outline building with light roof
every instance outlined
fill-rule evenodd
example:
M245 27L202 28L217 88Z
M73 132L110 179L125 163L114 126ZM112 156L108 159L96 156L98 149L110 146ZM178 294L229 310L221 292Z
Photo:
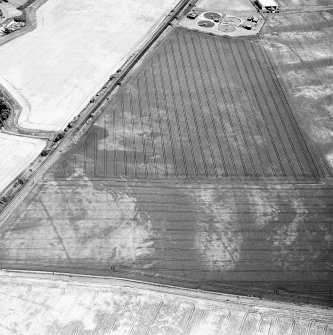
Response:
M278 4L273 0L257 0L257 3L259 7L262 11L265 11L274 12L278 10Z

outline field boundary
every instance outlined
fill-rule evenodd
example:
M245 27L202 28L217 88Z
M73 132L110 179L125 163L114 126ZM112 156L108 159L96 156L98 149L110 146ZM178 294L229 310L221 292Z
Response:
M184 294L194 298L201 297L205 299L210 298L216 301L228 301L238 303L243 306L247 306L252 307L254 304L265 307L281 308L293 311L301 307L307 310L303 311L309 313L324 312L328 313L323 317L331 318L331 309L327 309L319 305L296 305L292 303L287 303L271 300L267 297L265 301L261 298L253 296L247 296L218 292L213 292L200 289L196 289L156 283L111 276L104 276L80 274L74 274L66 272L57 272L41 271L6 269L4 268L0 270L0 276L12 278L22 278L28 280L34 279L40 281L46 280L49 281L63 280L72 283L78 283L84 286L94 283L103 287L117 286L122 287L132 287L134 286L140 289L147 289L156 291L162 293L170 294L170 290L175 291L171 294Z

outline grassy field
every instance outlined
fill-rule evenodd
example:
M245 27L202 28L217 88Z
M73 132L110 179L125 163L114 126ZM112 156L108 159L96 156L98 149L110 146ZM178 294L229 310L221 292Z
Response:
M333 10L304 13L294 13L269 18L262 33L262 39L264 46L268 53L281 80L285 85L294 107L294 113L302 129L312 143L321 153L319 157L327 162L332 172L333 164L333 122L332 118L333 92L333 75L332 71L333 59L333 47L331 38L333 31L332 24Z
M139 65L111 98L104 111L79 144L61 158L3 227L0 243L0 262L2 267L101 274L218 291L263 295L327 304L331 303L331 260L329 251L332 240L332 212L333 186L330 180L330 170L317 148L299 126L283 84L277 77L259 40L228 40L175 28Z

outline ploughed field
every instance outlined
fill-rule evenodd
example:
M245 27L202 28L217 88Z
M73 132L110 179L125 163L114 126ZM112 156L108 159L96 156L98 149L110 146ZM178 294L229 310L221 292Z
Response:
M277 77L265 52L258 40L227 40L176 28L160 43L123 84L81 142L52 167L22 206L3 226L0 247L0 260L2 267L102 274L205 289L250 294L276 293L286 298L305 297L309 301L328 303L331 298L331 261L329 252L332 241L332 169L298 124L283 84Z

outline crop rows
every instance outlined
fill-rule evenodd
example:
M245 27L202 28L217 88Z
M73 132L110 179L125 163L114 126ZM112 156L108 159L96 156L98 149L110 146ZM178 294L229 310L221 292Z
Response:
M260 44L254 40L224 40L210 36L180 30L176 30L145 63L138 73L129 80L110 104L109 109L95 124L83 146L61 163L56 172L57 177L65 176L79 169L89 176L94 177L163 178L169 177L192 178L242 177L248 178L271 177L306 179L318 179L323 173L317 165L313 153L307 145L282 89Z
M179 184L141 181L106 181L102 179L93 181L68 181L48 182L33 196L27 207L16 213L16 218L11 218L12 226L3 232L0 245L1 261L3 267L100 274L109 274L124 277L166 282L173 285L177 280L180 285L202 285L207 288L220 289L225 285L273 289L277 285L288 291L325 297L329 295L330 260L329 247L331 236L332 198L332 187L305 185L247 186L233 182L227 185L204 184L200 183Z

